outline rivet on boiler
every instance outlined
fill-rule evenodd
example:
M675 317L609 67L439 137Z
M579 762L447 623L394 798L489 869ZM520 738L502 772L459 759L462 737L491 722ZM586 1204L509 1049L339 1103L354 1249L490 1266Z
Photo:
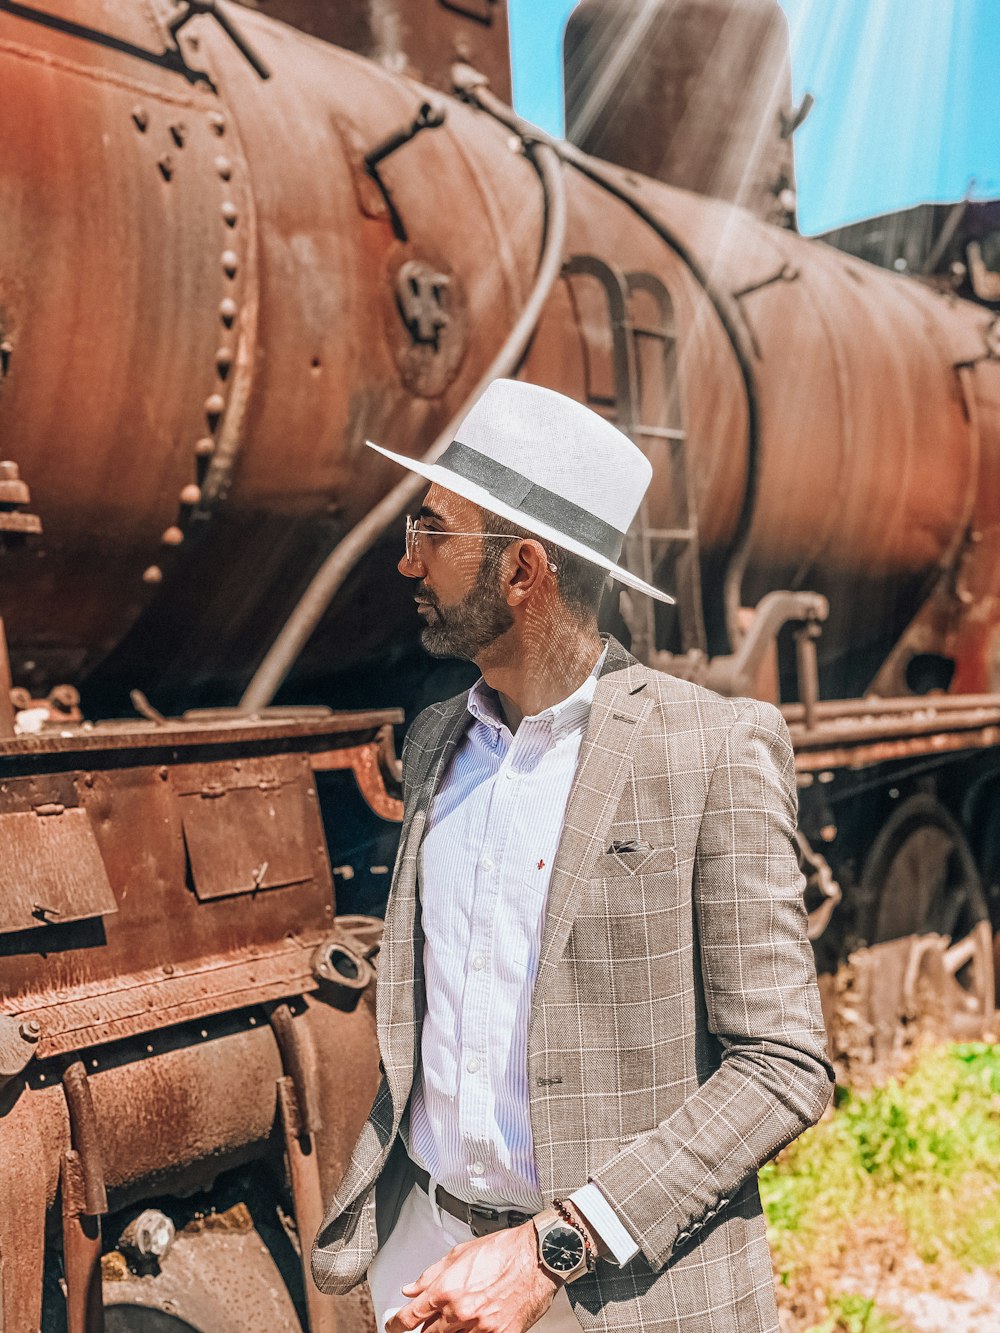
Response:
M132 108L131 116L136 128L141 132L145 132L148 126L148 113L142 105L137 105Z
M172 547L180 545L184 539L184 534L180 527L172 525L163 532L161 539L163 545Z
M233 250L225 250L221 257L221 263L223 270L227 276L231 278L235 276L238 268L238 256Z
M211 457L214 452L215 446L215 441L210 437L203 437L196 442L195 449L195 455L199 458L206 458Z
M189 483L183 487L180 492L179 499L181 505L193 507L199 504L201 499L201 489L196 483Z
M226 180L230 179L232 172L232 165L230 160L224 156L220 156L215 159L214 165L217 172L221 179Z
M231 349L227 347L220 347L216 354L216 365L220 376L225 377L231 366L233 358L233 354Z
M228 327L232 325L236 318L238 311L238 306L236 301L230 297L226 297L221 302L219 308L219 312L223 323Z
M162 580L162 571L158 566L152 565L145 570L142 576L143 581L148 584L159 584Z
M207 118L208 123L213 132L220 136L224 134L225 130L225 118L218 112L210 112Z
M230 200L225 200L221 206L221 212L224 220L229 227L235 227L238 217L238 211L234 202Z

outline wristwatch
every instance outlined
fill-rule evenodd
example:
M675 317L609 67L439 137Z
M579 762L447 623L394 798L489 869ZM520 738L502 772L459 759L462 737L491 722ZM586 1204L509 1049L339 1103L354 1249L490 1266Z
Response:
M534 1216L533 1221L537 1235L539 1264L547 1273L561 1283L571 1283L588 1271L588 1245L582 1232L567 1222L555 1208L549 1208Z

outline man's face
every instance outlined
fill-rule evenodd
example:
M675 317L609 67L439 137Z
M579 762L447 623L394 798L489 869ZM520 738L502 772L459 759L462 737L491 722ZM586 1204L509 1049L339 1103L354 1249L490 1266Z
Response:
M421 643L432 656L462 658L473 661L513 624L513 616L501 592L500 559L506 546L502 539L482 538L483 512L472 503L436 485L429 490L416 518L420 529L411 561L405 554L397 566L403 575L419 581L414 595L423 624Z

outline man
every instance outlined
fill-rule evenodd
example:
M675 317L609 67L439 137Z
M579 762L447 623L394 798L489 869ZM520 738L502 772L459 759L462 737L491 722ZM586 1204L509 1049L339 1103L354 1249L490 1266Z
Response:
M781 715L769 704L723 697L644 667L597 629L597 605L607 573L640 592L670 600L616 563L652 472L641 451L605 421L569 399L532 385L497 380L471 412L438 465L429 466L380 450L432 482L399 568L413 581L427 649L474 659L484 677L470 692L424 711L403 746L405 815L380 957L377 1010L384 1079L313 1251L313 1273L322 1290L345 1291L368 1275L380 1328L397 1333L425 1324L436 1333L520 1333L542 1319L546 1333L618 1328L753 1333L777 1330L771 1270L756 1182L757 1168L821 1115L831 1093L829 1069L793 841L796 802L792 756Z

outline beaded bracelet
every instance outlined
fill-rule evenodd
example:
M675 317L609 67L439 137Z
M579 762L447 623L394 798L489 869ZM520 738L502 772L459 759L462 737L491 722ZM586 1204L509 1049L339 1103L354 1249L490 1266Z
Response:
M584 1243L586 1266L588 1272L593 1272L596 1267L598 1257L590 1236L589 1230L563 1199L554 1198L553 1205L565 1223L580 1234Z

